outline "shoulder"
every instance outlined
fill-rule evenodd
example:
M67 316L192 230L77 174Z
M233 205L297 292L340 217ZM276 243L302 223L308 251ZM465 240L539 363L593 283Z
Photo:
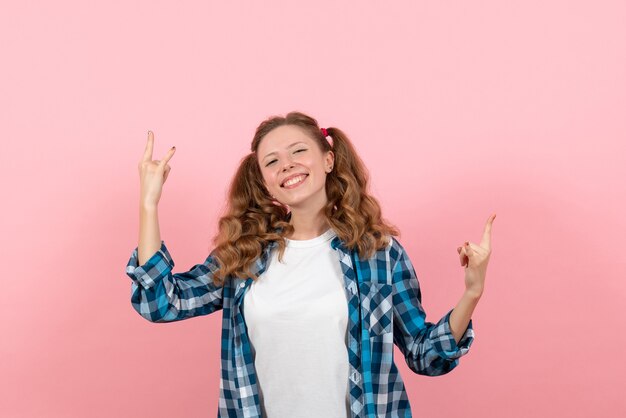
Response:
M388 235L388 243L386 247L380 251L385 251L385 256L389 259L392 265L393 265L404 256L405 251L404 248L398 239L394 236Z

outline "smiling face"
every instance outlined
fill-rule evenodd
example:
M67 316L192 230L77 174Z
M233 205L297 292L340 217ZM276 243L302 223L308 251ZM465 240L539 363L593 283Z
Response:
M270 194L274 196L277 201L292 208L303 208L313 204L321 208L327 201L325 188L326 176L333 164L334 156L332 151L322 152L316 141L308 136L303 129L293 125L284 125L276 128L266 134L259 144L257 151L259 162L259 167L263 177L264 184Z

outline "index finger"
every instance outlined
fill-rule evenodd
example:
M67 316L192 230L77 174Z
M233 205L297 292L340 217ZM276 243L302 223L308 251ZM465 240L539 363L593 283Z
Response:
M167 164L174 154L176 149L173 145L163 159L161 160L159 164L162 166L164 166Z
M489 250L491 249L491 231L494 218L495 219L496 215L494 212L488 219L485 226L480 246L485 248Z
M148 131L148 137L146 147L143 156L143 161L152 161L153 147L154 140L153 139L153 135L152 131Z

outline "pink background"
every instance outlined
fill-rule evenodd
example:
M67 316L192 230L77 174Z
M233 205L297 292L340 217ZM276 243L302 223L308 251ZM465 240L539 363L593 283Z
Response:
M14 417L213 417L217 412L221 313L170 324L150 324L132 309L125 267L138 238L139 163L149 128L155 132L155 159L160 159L173 144L177 149L159 207L161 232L180 273L206 258L234 169L248 149L255 128L265 117L299 109L317 118L321 126L336 126L348 133L372 173L372 193L381 201L384 216L398 226L417 272L429 321L436 321L457 303L465 287L456 249L464 240L479 242L487 216L495 212L492 253L485 292L473 316L477 340L452 373L435 379L411 373L396 347L396 358L416 417L617 417L626 414L625 314L626 150L626 7L622 1L430 2L259 2L252 4L147 1L121 2L4 2L1 12L0 125L2 132L2 265L0 416Z

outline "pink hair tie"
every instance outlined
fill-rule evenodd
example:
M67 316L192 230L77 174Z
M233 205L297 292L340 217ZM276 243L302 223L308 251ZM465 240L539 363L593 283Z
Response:
M333 147L333 138L330 136L329 135L326 128L320 128L320 129L322 133L329 143L331 147L332 149Z

